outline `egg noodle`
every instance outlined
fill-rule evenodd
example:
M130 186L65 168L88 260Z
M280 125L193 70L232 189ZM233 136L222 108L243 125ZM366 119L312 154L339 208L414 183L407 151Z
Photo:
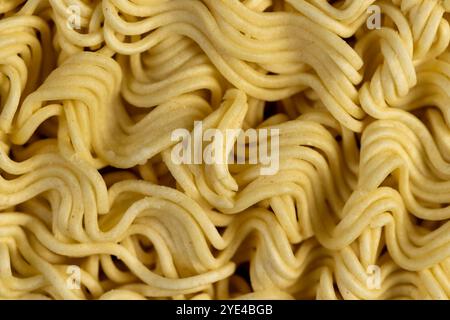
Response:
M450 2L441 0L0 0L0 299L448 299L450 295ZM172 156L177 143L170 136L178 129L192 131L199 120L205 128L220 130L252 130L259 132L277 130L279 167L275 174L261 175L261 162L179 163ZM248 154L263 143L249 139L243 143Z

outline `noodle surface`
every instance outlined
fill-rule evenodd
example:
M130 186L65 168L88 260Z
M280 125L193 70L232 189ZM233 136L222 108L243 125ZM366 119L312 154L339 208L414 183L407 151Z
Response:
M450 1L435 0L0 0L0 299L450 299ZM217 135L208 140L215 142L230 129L250 134L244 139L226 136L220 144L203 145L216 161L178 162L173 158L180 145L172 137L180 129L195 143L198 124ZM276 142L277 170L265 175L265 164L249 158L269 146ZM233 152L243 146L241 158Z

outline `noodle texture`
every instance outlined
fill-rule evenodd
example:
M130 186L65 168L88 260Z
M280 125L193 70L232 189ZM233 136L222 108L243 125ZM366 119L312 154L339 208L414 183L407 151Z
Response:
M450 299L450 0L0 0L0 299Z

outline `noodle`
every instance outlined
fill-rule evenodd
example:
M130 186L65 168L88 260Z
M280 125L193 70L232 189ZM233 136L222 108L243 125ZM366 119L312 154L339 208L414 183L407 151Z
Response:
M12 0L0 2L0 299L450 299L450 290L450 34L450 6L445 1L427 0ZM379 26L373 29L367 21L378 19Z

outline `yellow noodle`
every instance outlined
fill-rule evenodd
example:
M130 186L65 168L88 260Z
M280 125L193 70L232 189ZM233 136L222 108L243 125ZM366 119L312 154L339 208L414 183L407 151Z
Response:
M0 299L450 299L450 30L448 1L428 0L42 0L0 0ZM260 152L268 148L277 170L267 174ZM203 142L199 149L182 149L173 134L177 132L192 143ZM173 155L181 151L201 161L181 162ZM198 138L199 128L212 135ZM246 134L228 136L229 130ZM380 23L373 29L372 20Z

